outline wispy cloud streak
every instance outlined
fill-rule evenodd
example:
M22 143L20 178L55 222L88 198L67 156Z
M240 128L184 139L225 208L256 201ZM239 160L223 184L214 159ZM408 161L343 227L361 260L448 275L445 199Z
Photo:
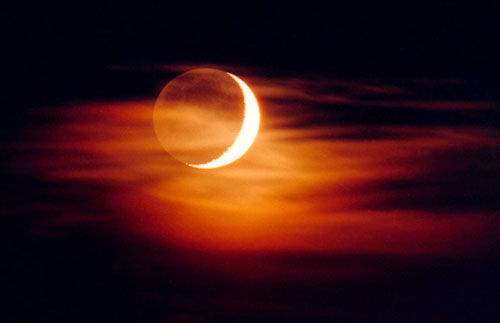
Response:
M162 149L155 136L152 125L154 99L72 104L36 112L51 122L28 132L16 146L21 152L17 168L45 181L82 183L87 182L108 186L105 201L124 221L120 225L141 235L187 248L216 250L313 251L336 253L443 254L464 254L488 244L498 230L498 201L500 197L500 168L498 162L499 132L485 117L499 112L496 100L451 100L443 96L415 101L415 89L412 82L393 84L370 80L356 81L286 76L266 77L254 71L246 76L241 68L241 76L254 90L262 107L262 126L254 145L242 159L227 167L211 171L192 170L175 161ZM441 83L425 82L425 87L440 87Z

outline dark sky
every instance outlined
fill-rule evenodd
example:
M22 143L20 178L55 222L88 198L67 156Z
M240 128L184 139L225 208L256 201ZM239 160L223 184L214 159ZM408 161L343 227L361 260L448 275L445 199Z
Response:
M7 33L4 50L9 77L21 82L40 83L53 82L54 91L70 92L62 87L79 87L87 78L95 82L104 66L120 64L161 64L185 61L220 63L237 63L252 66L263 66L295 71L319 71L350 75L396 75L496 77L499 66L497 58L500 54L497 38L500 28L497 5L478 7L454 1L437 1L431 5L365 1L342 1L327 5L282 3L241 5L235 1L233 5L197 4L177 2L124 2L111 4L98 1L74 1L48 4L18 5L4 12L3 24Z
M337 1L328 5L277 3L194 4L182 1L133 2L65 1L13 4L1 12L3 77L7 84L2 95L1 154L0 293L0 322L103 322L306 321L387 322L498 321L500 246L498 213L500 196L499 139L500 111L498 79L500 50L500 22L497 4L481 7L456 1L438 1L430 5L383 1ZM208 66L231 69L248 81L262 105L263 120L257 141L244 160L217 173L194 173L176 164L158 146L151 123L151 105L163 85L186 66Z
M500 47L498 41L500 26L497 4L479 6L453 1L438 1L430 5L401 3L397 2L341 1L328 5L280 3L242 5L238 3L219 5L204 3L126 1L118 3L95 1L36 3L9 4L3 12L2 20L5 45L2 54L5 67L6 93L4 109L16 112L8 118L13 122L20 108L33 105L51 104L70 99L150 94L148 90L155 75L133 77L109 73L109 65L143 65L185 62L219 63L272 68L276 73L308 71L350 76L379 77L383 76L464 77L496 80L499 68Z
M17 64L48 65L49 70L61 70L75 66L124 63L141 64L171 62L176 60L191 61L227 62L287 67L300 70L315 69L354 74L364 74L378 72L402 74L412 73L437 74L478 73L490 76L498 66L495 58L499 55L496 37L500 27L495 6L475 7L453 1L439 1L429 6L383 2L339 1L328 6L297 4L239 4L225 5L149 2L110 4L89 1L68 3L20 6L15 15L8 15L6 23L13 38L7 49L19 55ZM31 58L28 63L22 58Z

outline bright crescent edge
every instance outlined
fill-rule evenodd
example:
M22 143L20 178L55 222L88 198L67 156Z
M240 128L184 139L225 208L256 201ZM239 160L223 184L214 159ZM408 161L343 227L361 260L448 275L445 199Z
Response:
M211 169L221 167L229 164L237 160L247 152L255 139L258 132L260 121L260 113L258 103L256 97L246 83L231 73L226 73L230 76L237 82L243 92L245 108L243 122L240 130L232 145L220 156L207 163L199 164L192 164L186 163L188 166L201 169Z

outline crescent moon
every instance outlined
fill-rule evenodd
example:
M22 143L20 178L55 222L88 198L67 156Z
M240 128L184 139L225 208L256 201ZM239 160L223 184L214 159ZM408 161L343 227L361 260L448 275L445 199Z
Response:
M241 128L232 145L220 156L206 163L200 164L192 164L186 163L188 166L201 169L209 169L218 168L229 164L235 161L245 154L251 146L257 135L260 123L260 113L258 103L256 97L246 83L231 73L226 73L235 80L241 89L243 94L245 107L244 112L244 116Z

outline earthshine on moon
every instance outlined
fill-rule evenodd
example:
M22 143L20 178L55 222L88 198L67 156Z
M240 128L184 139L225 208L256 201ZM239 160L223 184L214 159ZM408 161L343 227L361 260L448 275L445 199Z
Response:
M260 120L260 114L257 99L246 83L233 74L213 69L195 69L182 74L170 81L162 90L155 104L153 117L155 131L158 139L163 148L176 159L191 167L202 169L210 169L222 167L235 161L245 154L251 146L258 132Z

